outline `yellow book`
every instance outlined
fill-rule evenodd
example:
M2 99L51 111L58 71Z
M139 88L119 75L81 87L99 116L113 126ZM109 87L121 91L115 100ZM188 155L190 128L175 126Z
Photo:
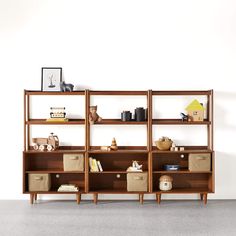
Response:
M92 167L91 172L99 172L99 171L96 159L93 159L92 162Z
M50 122L67 122L70 121L66 118L49 118L45 121Z

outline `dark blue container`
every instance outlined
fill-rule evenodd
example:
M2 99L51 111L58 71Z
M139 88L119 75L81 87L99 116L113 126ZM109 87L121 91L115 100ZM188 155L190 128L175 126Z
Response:
M180 169L180 165L164 165L164 170L169 171L176 171Z

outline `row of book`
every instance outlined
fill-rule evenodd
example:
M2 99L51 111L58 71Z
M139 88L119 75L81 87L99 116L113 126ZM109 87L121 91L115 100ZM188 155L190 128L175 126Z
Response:
M89 157L89 161L90 171L93 172L102 172L103 170L102 166L100 162L101 161L98 161L95 159L91 157Z

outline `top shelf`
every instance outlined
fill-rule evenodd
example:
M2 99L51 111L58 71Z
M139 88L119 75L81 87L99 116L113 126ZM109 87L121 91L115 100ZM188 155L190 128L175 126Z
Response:
M184 90L180 91L182 90L178 90L174 91L152 91L152 95L158 95L173 96L181 95L183 96L188 95L192 96L190 95L211 95L213 91L214 90L192 90L194 91L187 90L189 91Z
M214 90L199 90L193 91L195 90L189 91L191 90L185 91L186 90L160 91L154 91L150 90L142 91L111 91L113 90L107 91L100 91L86 90L88 91L90 95L115 95L120 96L118 95L124 96L122 95L133 96L147 96L149 91L155 96L156 95L175 96L180 95L184 96L185 95L212 95L213 91ZM68 92L60 92L62 91L54 92L49 92L37 90L25 90L25 94L28 95L85 95L85 90L76 91Z
M49 92L33 90L25 90L25 94L28 95L61 95L63 96L68 95L66 96L71 95L85 95L85 91L80 91L64 92L59 92L61 91L55 92Z

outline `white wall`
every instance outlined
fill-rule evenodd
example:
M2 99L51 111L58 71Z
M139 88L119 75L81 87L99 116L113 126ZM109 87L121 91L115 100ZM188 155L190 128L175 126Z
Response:
M104 0L97 1L59 0L0 0L0 78L2 83L1 96L1 132L0 199L22 199L28 197L21 194L21 182L23 139L23 89L40 89L41 66L59 66L63 67L65 81L76 84L81 88L87 88L96 90L117 89L138 90L151 89L155 90L200 89L215 89L215 139L216 161L216 193L209 197L221 199L236 198L235 178L236 154L234 137L236 133L235 116L236 90L233 84L236 74L235 66L236 62L236 2L232 0L202 0L196 1L184 0L154 1L122 0L118 1ZM105 132L113 137L115 130Z

